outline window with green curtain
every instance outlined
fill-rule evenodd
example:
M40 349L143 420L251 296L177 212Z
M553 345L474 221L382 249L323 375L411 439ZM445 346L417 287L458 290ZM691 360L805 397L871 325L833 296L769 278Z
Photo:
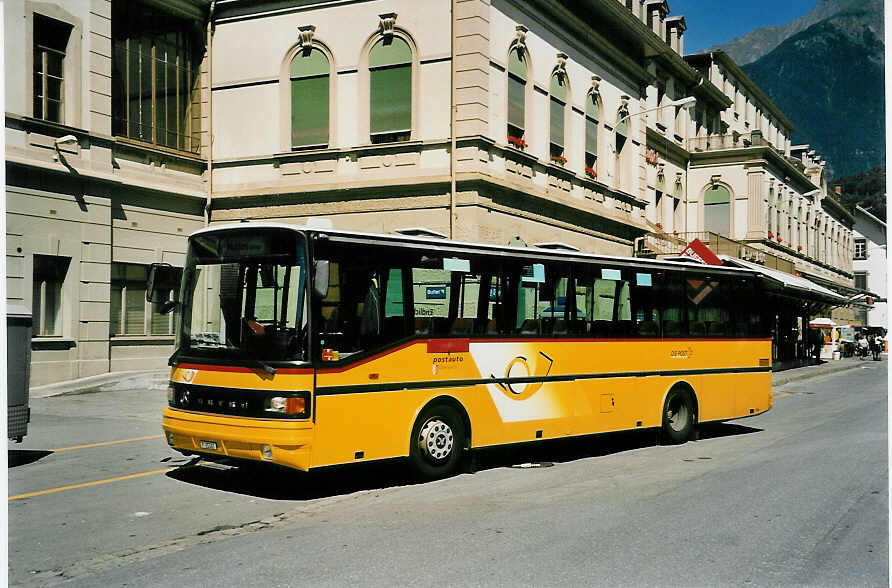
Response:
M525 108L527 75L525 60L522 53L519 53L516 49L512 49L509 56L508 67L508 136L522 137L525 129Z
M586 100L585 119L585 141L586 163L587 167L594 168L594 163L597 158L598 128L599 122L599 109L596 100L595 94L589 94Z
M552 156L563 156L564 148L564 117L566 101L566 81L563 75L559 74L554 74L551 79L550 90L550 147Z
M730 236L730 227L731 219L730 214L731 208L729 191L724 186L713 186L707 190L704 196L704 230L726 236Z
M389 142L409 139L411 132L411 88L412 84L411 75L412 54L409 45L404 41L396 37L382 39L374 46L369 55L370 91L370 131L372 142Z
M320 49L310 48L298 52L291 61L290 69L291 91L291 143L293 148L313 146L327 146L329 142L329 116L330 68L328 59Z

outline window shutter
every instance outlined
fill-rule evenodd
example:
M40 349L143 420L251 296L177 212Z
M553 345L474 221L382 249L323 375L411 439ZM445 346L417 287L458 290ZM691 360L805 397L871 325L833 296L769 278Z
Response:
M325 76L292 80L292 93L291 97L292 117L292 146L329 145L329 76Z
M509 75L508 84L508 124L518 128L524 131L525 115L525 82Z
M550 142L555 145L562 147L564 146L564 104L557 100L551 98L550 103L550 123L551 133Z
M371 71L371 111L370 130L371 134L388 133L411 130L411 66L407 65L393 67Z
M407 42L395 37L388 40L383 39L376 44L369 56L370 80L370 134L402 132L411 131L411 70L412 54Z
M508 124L523 131L525 127L526 72L526 68L523 57L513 48L509 54L508 71Z

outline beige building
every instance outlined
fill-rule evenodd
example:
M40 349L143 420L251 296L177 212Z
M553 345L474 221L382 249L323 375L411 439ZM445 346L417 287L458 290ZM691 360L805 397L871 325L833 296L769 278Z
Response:
M798 268L834 281L851 281L851 218L827 195L822 163L814 153L791 146L792 125L726 55L683 56L685 22L659 0L588 0L580 11L556 0L405 0L260 2L244 0L20 1L5 5L6 39L8 298L34 309L32 386L101 372L162 366L171 350L173 322L144 303L144 276L151 261L182 265L186 235L205 224L249 218L301 223L310 217L328 217L337 228L388 232L420 228L465 240L499 243L556 244L604 254L631 255L645 240L652 245L708 230L790 259Z

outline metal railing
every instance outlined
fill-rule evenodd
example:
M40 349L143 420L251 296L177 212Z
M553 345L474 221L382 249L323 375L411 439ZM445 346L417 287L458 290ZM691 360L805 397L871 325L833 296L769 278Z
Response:
M746 244L712 232L704 232L666 233L657 232L646 234L636 255L674 256L680 254L691 241L698 239L717 255L724 255L760 264L767 268L775 269L788 273L793 273L794 263Z

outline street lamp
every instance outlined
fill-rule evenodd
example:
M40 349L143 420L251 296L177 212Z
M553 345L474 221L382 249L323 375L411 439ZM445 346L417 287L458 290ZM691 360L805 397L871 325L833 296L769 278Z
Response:
M613 134L615 138L618 126L633 116L645 114L668 107L680 107L685 110L689 110L695 106L697 101L696 97L692 96L688 96L657 107L651 108L628 114L618 120L614 128ZM613 146L615 151L615 140Z

